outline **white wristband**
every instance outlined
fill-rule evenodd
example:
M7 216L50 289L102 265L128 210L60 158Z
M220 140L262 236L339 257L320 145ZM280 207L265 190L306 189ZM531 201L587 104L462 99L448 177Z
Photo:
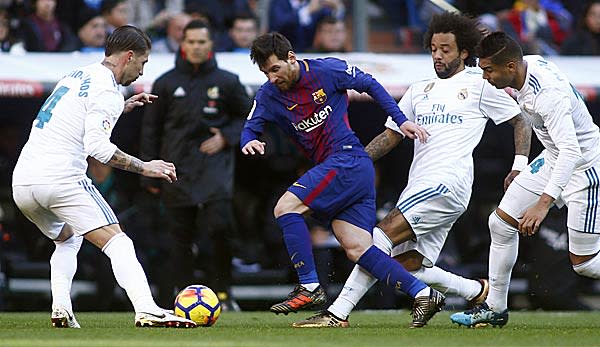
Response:
M523 155L515 155L515 157L512 168L513 171L523 171L524 168L527 167L528 163L528 157Z

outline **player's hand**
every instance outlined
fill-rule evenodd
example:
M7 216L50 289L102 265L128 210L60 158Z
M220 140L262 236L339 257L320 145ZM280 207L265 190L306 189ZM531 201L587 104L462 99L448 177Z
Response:
M226 148L227 142L220 129L212 127L208 130L214 134L212 137L202 142L199 148L199 151L208 155L212 155L217 153Z
M148 162L144 162L144 168L141 174L147 177L160 178L165 180L171 183L177 181L176 171L175 164L161 160L153 160Z
M506 191L516 176L519 175L520 171L515 170L511 170L505 178L504 181L504 191Z
M532 236L538 231L541 224L547 215L550 207L552 206L554 199L548 195L544 193L536 203L535 205L531 207L526 210L523 216L519 221L518 229L521 234L528 236Z
M403 134L411 139L419 139L421 143L425 143L430 134L422 127L410 121L406 121L399 127Z
M265 151L265 147L266 143L258 140L252 140L247 143L242 149L242 153L246 155L254 155L257 153L264 155Z
M159 97L156 95L143 92L138 94L134 95L125 101L125 105L124 108L123 113L127 113L133 110L134 108L142 106L146 104L149 104L153 102L153 100L157 99Z

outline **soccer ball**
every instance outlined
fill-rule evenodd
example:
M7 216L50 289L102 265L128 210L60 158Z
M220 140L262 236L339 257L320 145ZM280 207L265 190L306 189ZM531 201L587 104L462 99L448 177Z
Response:
M200 326L211 326L216 322L220 315L221 311L221 305L217 296L211 289L203 285L190 285L178 293L177 298L176 296L174 310L176 315L185 318L192 320Z

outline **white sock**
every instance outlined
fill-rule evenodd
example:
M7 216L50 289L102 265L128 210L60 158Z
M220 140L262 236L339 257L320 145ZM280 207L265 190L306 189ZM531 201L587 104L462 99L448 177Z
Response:
M582 276L583 276L595 279L600 279L600 254L597 254L596 256L580 264L572 266L575 272Z
M342 290L336 299L327 310L340 319L346 319L350 313L360 300L372 286L376 283L377 279L357 264L346 281ZM376 227L373 230L373 243L386 254L390 254L393 246L391 241L380 228Z
M479 281L468 279L444 270L435 266L431 268L421 267L417 272L411 272L414 276L444 294L448 293L458 295L468 300L471 300L481 292L481 285Z
M114 275L118 283L126 292L133 305L135 312L162 312L153 299L147 279L143 269L137 258L132 240L126 234L121 232L112 237L101 250L110 258Z
M327 310L337 317L342 319L346 319L352 310L369 289L371 287L376 283L377 279L357 264L346 281L343 288L338 296L331 306Z
M427 296L428 298L431 292L431 287L427 286L418 292L415 296L415 298L422 296Z
M495 211L489 216L489 225L491 238L491 242L489 258L489 283L490 287L488 297L486 301L492 310L496 312L501 312L507 309L507 305L509 285L512 271L517 259L519 242L518 230L498 217Z
M72 313L72 304L70 295L71 291L72 281L77 269L77 254L83 242L83 236L74 235L67 240L60 242L55 242L55 250L50 259L50 275L52 298L52 307L61 307Z
M305 284L301 284L301 286L312 292L319 287L319 283L309 283Z

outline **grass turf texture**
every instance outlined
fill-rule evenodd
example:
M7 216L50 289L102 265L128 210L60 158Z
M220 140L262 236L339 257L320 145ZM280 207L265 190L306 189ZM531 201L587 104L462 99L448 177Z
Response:
M323 347L344 346L527 346L600 346L600 312L570 312L560 313L538 312L511 312L508 325L503 328L484 328L470 329L452 324L449 319L450 312L445 311L435 316L428 326L420 329L408 329L410 318L407 310L399 311L354 312L350 318L350 329L301 329L289 327L292 322L310 316L310 312L280 316L265 312L224 312L215 326L207 328L185 329L150 328L134 328L133 313L102 313L86 312L78 313L77 318L83 329L55 329L50 326L49 313L0 313L0 346L18 347L23 346L83 346L87 347L104 346L261 346L318 346Z

